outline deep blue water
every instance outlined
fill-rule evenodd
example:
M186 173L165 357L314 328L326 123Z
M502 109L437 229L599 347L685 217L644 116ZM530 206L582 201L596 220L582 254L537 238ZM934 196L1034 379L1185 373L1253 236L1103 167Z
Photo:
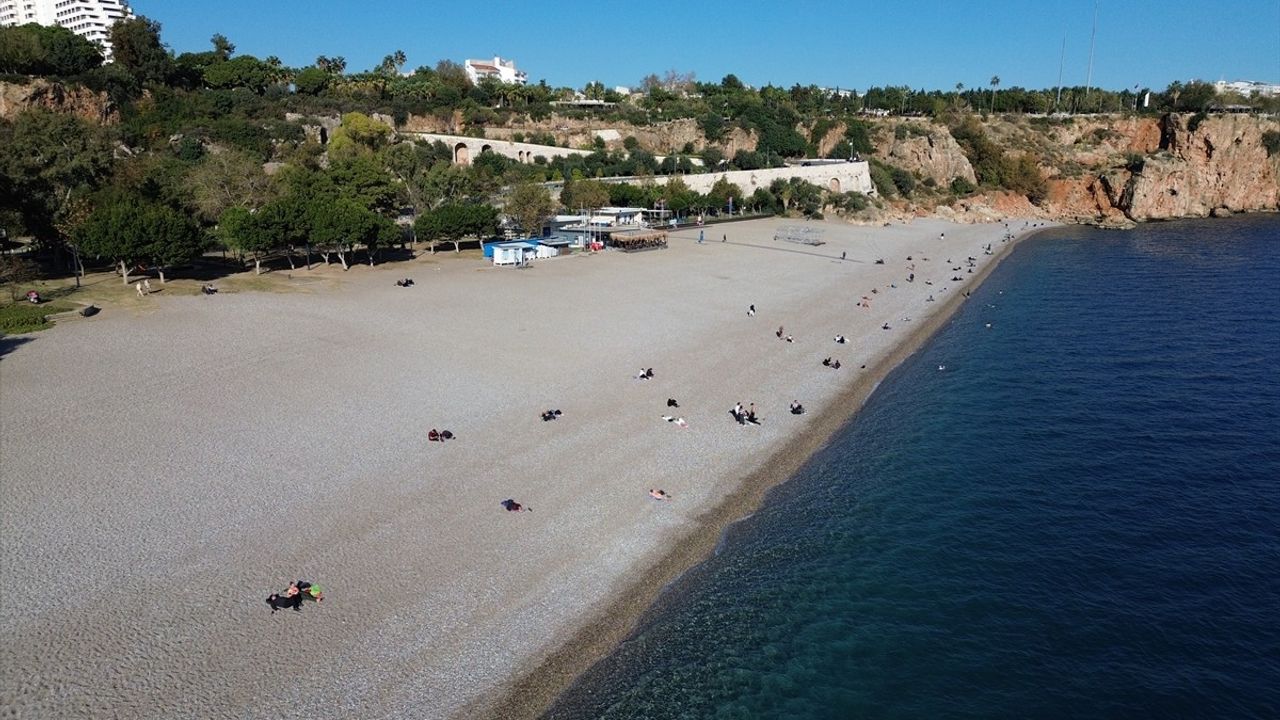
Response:
M720 552L673 584L627 642L579 681L548 714L558 718L1280 718L1280 217L1152 224L1125 232L1066 227L1027 241L1004 262L943 331L888 378L861 413L790 481L771 492L762 510L728 531Z

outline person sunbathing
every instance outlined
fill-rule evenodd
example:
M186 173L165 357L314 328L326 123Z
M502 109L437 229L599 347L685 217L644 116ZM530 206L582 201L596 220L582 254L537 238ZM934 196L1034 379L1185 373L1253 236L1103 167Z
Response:
M440 434L437 430L433 428L428 433L428 440L433 442L438 441L442 441Z
M650 489L649 492L650 496L658 500L670 500L671 496L664 490L660 489Z
M527 508L513 499L508 498L500 503L508 512L522 512L526 510L531 511L533 510L531 508Z
M298 593L305 599L309 599L318 603L323 601L324 595L322 588L318 585L304 580L298 580L290 586L290 591Z
M292 594L287 591L284 595L277 593L273 593L266 598L266 602L271 608L273 615L277 610L291 608L295 611L300 612L301 608L302 595L298 592L296 587L291 586Z

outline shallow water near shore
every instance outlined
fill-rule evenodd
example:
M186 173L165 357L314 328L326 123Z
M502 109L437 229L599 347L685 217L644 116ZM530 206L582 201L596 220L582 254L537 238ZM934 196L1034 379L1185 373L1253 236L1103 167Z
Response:
M1280 575L1280 373L1280 321L1275 278L1280 275L1280 218L1271 216L1147 225L1126 233L1074 227L1050 230L1017 248L938 335L887 379L861 412L789 482L773 490L759 512L730 529L716 555L675 582L622 646L583 676L547 713L552 718L961 717L1274 717L1280 714Z

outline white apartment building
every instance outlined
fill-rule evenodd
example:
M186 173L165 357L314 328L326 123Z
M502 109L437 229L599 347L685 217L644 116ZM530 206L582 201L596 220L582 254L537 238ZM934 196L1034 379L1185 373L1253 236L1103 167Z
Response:
M100 46L107 61L113 59L108 38L109 29L116 21L135 17L125 0L0 0L0 26L13 26L31 23L62 26Z
M486 59L482 60L468 59L464 61L464 69L471 82L478 84L481 79L488 77L492 77L504 83L524 85L527 81L527 76L525 72L517 70L513 60L505 60L495 55L491 60Z
M1256 95L1262 97L1272 97L1280 94L1280 85L1254 81L1229 81L1220 80L1214 83L1215 88L1218 93L1229 92L1235 92L1248 97Z

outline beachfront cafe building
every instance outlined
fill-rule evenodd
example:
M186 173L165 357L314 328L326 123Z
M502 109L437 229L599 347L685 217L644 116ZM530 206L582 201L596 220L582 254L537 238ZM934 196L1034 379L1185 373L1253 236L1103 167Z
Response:
M645 230L659 223L670 211L623 207L603 207L584 214L574 215L559 215L553 221L553 226L561 233L571 233L581 239L574 246L607 246L615 235L635 231Z

